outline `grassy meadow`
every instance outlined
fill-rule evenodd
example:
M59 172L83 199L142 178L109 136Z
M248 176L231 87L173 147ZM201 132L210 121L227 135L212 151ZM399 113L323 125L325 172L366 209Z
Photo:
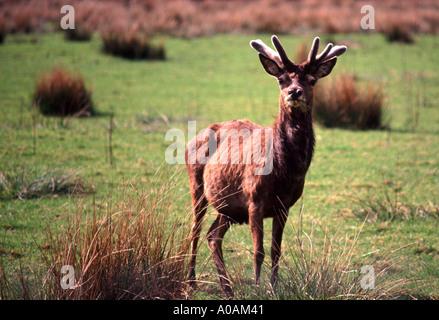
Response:
M249 46L250 40L259 38L269 44L270 34L239 35L225 34L189 39L166 36L153 40L164 43L167 59L150 61L128 60L103 53L101 39L96 33L90 41L80 42L65 41L63 32L44 34L10 34L0 46L0 171L2 178L0 205L0 256L5 272L14 278L20 265L27 270L36 270L42 265L42 257L53 245L47 237L47 227L53 234L62 233L74 213L83 210L88 216L103 212L125 192L135 192L138 188L154 194L154 187L168 183L161 210L173 221L180 221L187 229L191 222L191 200L184 166L166 164L164 154L170 142L165 140L165 133L173 127L187 132L187 120L196 120L197 131L211 123L243 118L265 125L272 124L278 110L278 87L276 82L263 71L256 53ZM316 147L302 199L292 208L284 237L280 292L276 297L267 294L270 272L271 219L264 222L266 253L261 287L254 288L252 248L249 227L233 226L227 234L224 243L225 260L233 279L237 299L313 299L349 297L349 290L328 297L316 290L292 290L299 282L311 287L311 277L318 278L320 268L326 267L328 280L344 274L361 277L360 268L371 264L377 276L375 294L365 298L385 298L399 295L391 292L404 289L403 298L437 298L439 294L439 133L439 59L437 55L439 37L432 35L417 35L413 44L388 43L382 34L351 34L321 35L322 40L346 44L349 50L340 58L332 74L316 86L329 82L342 72L354 73L362 84L373 83L381 88L385 96L385 129L360 131L327 128L315 123ZM98 115L93 117L44 117L32 104L32 96L37 78L55 66L61 66L73 73L80 73L91 93ZM17 196L17 190L28 182L45 175L56 180L56 174L77 176L88 192L65 195L48 194L26 198ZM215 268L205 241L201 242L198 261L199 288L186 294L189 299L222 299ZM313 37L285 35L279 37L290 55L305 40L311 43ZM216 213L210 208L202 232L203 238ZM298 257L306 253L307 268L297 269Z

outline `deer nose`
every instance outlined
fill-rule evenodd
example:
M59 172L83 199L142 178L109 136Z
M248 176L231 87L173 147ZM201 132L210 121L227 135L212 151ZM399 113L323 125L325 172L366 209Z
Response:
M295 99L299 98L302 95L303 91L301 88L291 88L288 93Z

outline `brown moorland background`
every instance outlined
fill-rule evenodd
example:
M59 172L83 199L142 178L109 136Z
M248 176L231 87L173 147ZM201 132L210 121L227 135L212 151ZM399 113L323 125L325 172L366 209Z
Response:
M140 30L153 34L161 34L191 38L222 33L254 33L299 34L311 32L328 33L342 33L362 31L359 23L365 14L360 12L363 5L372 5L375 10L375 31L387 33L397 30L413 33L430 33L437 34L439 30L439 2L432 0L414 1L410 0L368 1L338 0L321 1L315 0L294 0L290 1L272 0L235 0L231 1L223 0L175 0L165 1L157 0L95 1L74 1L76 28L87 32L103 31L108 28L128 27L132 30ZM49 32L59 27L61 6L70 2L51 0L44 1L36 0L9 1L0 0L0 34L24 32Z

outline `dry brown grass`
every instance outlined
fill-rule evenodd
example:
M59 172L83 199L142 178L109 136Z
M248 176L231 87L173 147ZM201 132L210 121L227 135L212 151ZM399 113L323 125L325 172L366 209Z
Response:
M75 1L74 6L79 29L83 20L94 33L121 18L131 24L137 24L152 34L165 34L190 38L221 33L255 33L260 32L297 34L314 33L380 32L388 33L393 25L408 30L411 34L439 32L439 2L432 0L412 1L408 0L370 1L337 0L325 1L310 0L294 1L266 0L247 1L243 0L223 1L216 0L206 1L177 0L163 1L157 0L129 1ZM42 31L47 21L59 26L60 15L60 4L54 0L41 1L37 0L19 1L0 3L7 19L8 31L13 32L25 32ZM362 16L360 9L365 4L375 7L376 30L362 30L360 24Z
M358 204L358 208L353 211L354 215L364 221L376 223L395 221L412 221L416 219L423 219L428 220L434 223L439 219L439 203L429 202L426 204L420 204L415 202L407 191L411 186L401 183L398 179L388 180L383 173L382 178L382 183L369 190L368 195L361 197L354 196L353 200Z
M33 99L35 104L44 115L65 116L72 116L91 115L95 114L91 97L91 92L85 86L83 78L79 75L71 75L63 67L55 67L50 71L42 75L36 84Z
M395 270L400 267L402 260L398 255L399 249L393 250L386 250L375 256L367 253L360 256L358 248L364 223L352 234L343 235L337 232L331 234L330 229L313 220L310 230L303 230L303 205L299 217L298 229L291 222L287 222L288 228L292 228L293 234L285 241L279 273L279 281L274 291L271 286L262 284L258 287L250 286L246 280L244 266L237 258L235 270L239 274L234 283L237 299L267 299L290 300L381 300L414 299L417 295L425 299L431 299L414 290L410 290L408 285L415 279L402 278L395 274ZM374 276L373 290L364 278L366 274L361 271L362 267L373 268ZM266 268L271 267L267 262ZM361 257L360 262L357 257Z
M118 200L108 204L107 209L97 213L94 207L92 216L81 209L82 204L78 205L77 211L64 232L56 236L49 231L50 254L46 256L52 272L49 288L56 299L109 299L113 300L126 299L180 299L186 297L187 255L190 244L187 232L179 224L183 222L178 220L172 221L168 215L172 192L171 186L165 183L156 191L151 187L146 190L138 190L135 186L129 185ZM59 280L63 276L60 272L62 265L70 265L75 268L75 289L65 290L60 287Z
M120 188L111 195L104 204L98 204L83 197L76 200L75 211L68 214L68 220L61 230L56 231L52 228L47 227L44 245L40 246L44 262L42 271L34 270L29 271L21 265L15 275L7 273L0 255L0 299L110 300L161 299L186 299L190 291L187 283L190 241L190 229L186 219L188 212L180 212L175 206L179 186L176 182L177 176L182 172L177 170L174 174L161 169L148 185L130 181L121 184ZM65 274L62 268L67 265L74 268L74 281L63 283L73 286L68 288L60 286Z
M92 18L92 11L87 8L81 8L81 10L75 12L75 29L69 29L65 30L65 37L67 40L80 41L85 41L90 40L95 30L95 26L92 21L91 16Z
M360 87L355 76L345 73L341 73L331 84L318 87L315 92L313 113L317 121L327 127L339 127L362 130L371 129L380 129L384 127L382 121L384 110L384 96L381 90L372 84L370 84L365 88Z
M43 171L23 166L17 166L9 170L0 172L0 200L11 199L26 199L46 197L54 197L62 195L83 194L91 193L92 191L90 187L75 170L70 170L52 169Z
M121 24L112 24L114 25L108 26L101 31L101 36L103 43L103 51L107 53L129 59L138 59L161 60L165 59L165 50L162 43L156 46L152 44L151 37L146 32L141 30L136 26L132 27Z
M29 7L19 7L21 8L16 8L12 12L12 19L13 23L11 31L15 33L29 33L33 31L36 27L36 22L34 17L34 13L32 11Z
M429 32L428 29L433 30L435 27L427 27L425 23L421 23L419 20L420 17L412 12L410 12L403 14L401 10L397 10L387 13L386 19L378 20L378 31L382 33L386 38L390 42L413 43L415 40L413 35L420 33L425 33ZM421 16L425 15L424 11ZM434 23L433 19L431 22Z
M7 33L6 26L6 20L3 14L1 12L0 15L0 44L2 44L3 43Z

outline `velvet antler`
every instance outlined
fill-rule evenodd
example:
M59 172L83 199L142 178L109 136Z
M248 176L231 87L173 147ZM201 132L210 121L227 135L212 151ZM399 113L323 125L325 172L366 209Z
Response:
M277 52L272 49L260 40L253 40L249 43L253 48L261 54L270 59L276 62L281 69L285 69L291 71L292 71L297 67L288 57L286 53L277 36L273 35L271 39L274 47L276 48Z
M348 48L345 46L335 46L331 43L328 44L321 54L317 56L318 48L319 50L320 38L316 37L313 42L311 49L309 53L307 62L311 68L318 68L320 64L335 57L342 55Z
M272 49L260 40L253 40L249 43L253 48L261 54L277 63L279 67L288 71L294 71L296 66L288 57L284 49L277 36L273 35L271 39L273 46L276 48L277 52ZM309 66L313 69L317 69L319 65L326 61L343 54L347 50L347 46L335 46L331 43L328 44L321 54L317 55L319 47L320 42L320 38L316 37L313 42L311 49L309 53L307 62Z

